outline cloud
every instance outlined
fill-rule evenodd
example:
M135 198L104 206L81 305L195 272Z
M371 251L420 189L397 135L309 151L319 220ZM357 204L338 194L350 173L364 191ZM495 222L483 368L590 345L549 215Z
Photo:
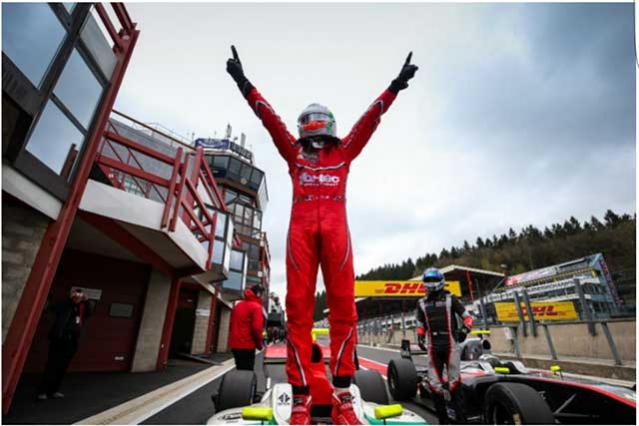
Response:
M273 288L282 296L285 291L285 244L291 201L291 185L286 166L224 69L232 42L237 46L248 77L265 95L292 131L300 110L313 101L330 106L337 118L338 133L342 136L396 75L409 49L420 68L409 89L399 95L361 156L352 164L347 200L357 274L385 263L391 263L469 242L530 224L542 226L574 216L582 220L601 214L608 208L626 212L635 211L635 81L633 4L375 4L132 4L128 6L142 33L116 106L144 121L159 122L181 133L208 137L231 122L236 133L245 132L259 167L266 171L270 197L262 228L269 234Z

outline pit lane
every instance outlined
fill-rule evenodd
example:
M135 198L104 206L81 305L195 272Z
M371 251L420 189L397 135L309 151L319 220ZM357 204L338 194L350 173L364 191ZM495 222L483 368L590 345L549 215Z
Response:
M217 391L220 384L221 379L216 379L192 393L181 399L145 420L141 424L204 424L214 413L214 407L209 396ZM385 376L386 365L391 359L400 358L399 352L394 350L375 348L358 344L358 357L367 367L377 370ZM403 406L425 418L430 424L437 424L437 419L433 413L417 404L404 401ZM259 354L256 358L256 372L258 379L258 389L263 391L265 384L265 379L262 368L263 354ZM269 368L269 374L274 382L282 382L287 381L283 366L277 366L277 368ZM422 357L415 357L415 361L418 365L426 362Z

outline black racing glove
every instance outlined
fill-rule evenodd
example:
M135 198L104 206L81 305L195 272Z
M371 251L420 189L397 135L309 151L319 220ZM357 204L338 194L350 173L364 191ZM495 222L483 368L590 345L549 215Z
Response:
M419 67L410 63L412 56L412 52L410 52L397 78L394 79L389 87L389 90L396 94L401 90L408 88L408 81L413 78L415 74Z
M233 57L227 60L227 71L232 77L239 87L242 94L246 97L252 88L253 87L244 74L243 68L237 52L234 45L231 46Z

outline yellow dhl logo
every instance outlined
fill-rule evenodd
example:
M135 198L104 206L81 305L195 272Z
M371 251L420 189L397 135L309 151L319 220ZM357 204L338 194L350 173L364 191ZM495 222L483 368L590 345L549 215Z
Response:
M531 302L531 308L534 318L538 320L571 320L578 319L578 315L575 309L573 301L558 301L556 302ZM495 305L497 316L500 321L506 322L519 320L515 304L506 302L497 302ZM521 308L524 319L528 319L528 311L522 302Z
M419 281L355 281L355 297L423 297L426 293L423 283ZM459 281L447 281L445 288L453 294L461 297L461 290Z

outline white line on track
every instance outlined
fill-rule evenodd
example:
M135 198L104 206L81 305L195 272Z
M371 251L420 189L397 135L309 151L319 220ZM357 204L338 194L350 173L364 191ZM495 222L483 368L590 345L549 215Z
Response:
M77 422L76 424L98 425L107 424L127 424L132 425L139 424L159 412L223 375L227 372L235 368L234 360L230 359L218 366L214 366L135 398L97 414Z

